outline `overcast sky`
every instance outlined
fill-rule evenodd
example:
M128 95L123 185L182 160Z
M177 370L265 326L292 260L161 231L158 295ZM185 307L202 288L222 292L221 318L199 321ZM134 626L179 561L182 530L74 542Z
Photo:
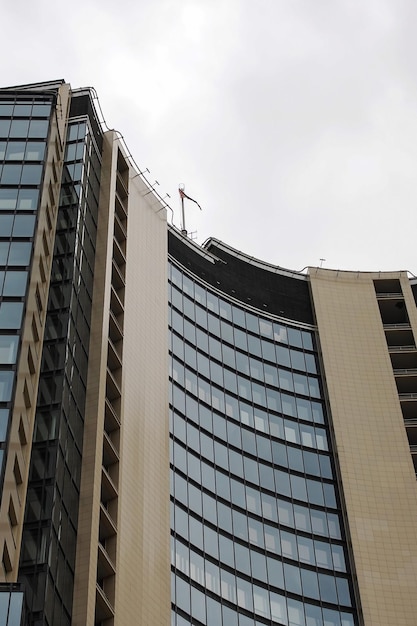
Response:
M73 0L69 4L46 0L15 0L2 4L2 82L4 86L62 78L75 87L95 86L108 126L120 130L140 167L149 168L151 181L158 180L160 195L170 194L177 227L181 223L178 183L204 208L201 213L193 203L187 203L186 225L189 231L196 231L199 244L212 235L252 256L295 270L311 265L354 270L406 269L417 274L416 232L417 212L417 3L413 0L94 0Z

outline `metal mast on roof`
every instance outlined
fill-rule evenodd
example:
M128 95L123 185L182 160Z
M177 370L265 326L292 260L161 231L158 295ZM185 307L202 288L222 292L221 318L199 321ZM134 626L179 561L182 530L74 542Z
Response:
M201 207L197 201L185 194L185 187L182 183L179 186L179 194L181 199L182 217L182 226L181 233L185 236L187 236L187 232L185 224L185 218L184 199L186 198L191 201L195 203L200 208L198 209L202 210Z

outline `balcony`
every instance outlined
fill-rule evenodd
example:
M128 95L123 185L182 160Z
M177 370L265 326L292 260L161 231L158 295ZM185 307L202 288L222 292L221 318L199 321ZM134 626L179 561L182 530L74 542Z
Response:
M96 624L100 624L108 620L114 619L114 608L112 604L108 598L103 588L98 584L96 586L96 598L95 621Z
M105 418L104 427L107 433L111 433L116 430L119 430L121 425L119 417L112 403L106 397L105 406Z

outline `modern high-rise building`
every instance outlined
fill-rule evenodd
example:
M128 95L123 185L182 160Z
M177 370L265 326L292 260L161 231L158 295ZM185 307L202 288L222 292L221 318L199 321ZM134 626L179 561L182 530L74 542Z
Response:
M105 126L94 89L72 89L63 80L1 89L0 94L0 607L0 624L15 626L414 626L417 622L417 346L417 282L404 271L377 273L347 272L313 268L301 274L258 261L213 238L200 247L167 221L167 206L137 168L119 133Z

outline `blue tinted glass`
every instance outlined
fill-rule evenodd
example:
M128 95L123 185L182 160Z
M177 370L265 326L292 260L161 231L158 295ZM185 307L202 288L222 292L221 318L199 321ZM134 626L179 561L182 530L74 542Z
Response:
M13 111L13 102L6 102L4 101L0 103L0 116L11 116Z
M6 154L6 160L23 160L24 156L25 146L25 142L9 142L7 147Z
M3 442L6 440L8 426L9 418L9 410L7 409L0 409L0 441ZM1 609L0 612L1 614Z
M10 124L10 120L0 120L0 137L7 137L9 136Z
M0 329L16 329L20 328L21 324L22 315L23 309L23 303L19 302L4 302L0 304Z
M4 164L1 175L0 182L3 185L18 185L20 181L21 176L22 166L17 164Z
M13 119L10 128L10 137L26 137L28 133L29 124L29 120L21 119L23 120L19 120Z
M28 142L26 146L25 160L30 160L39 161L43 159L45 150L45 142Z
M34 210L37 208L39 192L37 189L21 189L19 192L19 196L16 209L20 210Z
M23 593L19 592L12 592L10 600L9 615L8 622L7 626L20 626L21 624L22 615L23 597Z
M12 390L14 378L14 371L0 371L0 402L6 402L10 401L11 397ZM0 316L1 314L1 308L0 310Z
M30 237L33 235L35 219L35 215L17 215L14 222L13 229L13 237Z
M24 165L22 173L21 182L22 185L36 185L40 184L41 177L42 173L42 165L29 164L31 165Z
M43 117L48 117L50 114L51 109L51 105L49 104L36 104L36 102L33 106L32 112L32 116Z
M27 276L27 272L21 271L10 271L5 272L4 286L3 291L3 295L8 296L23 296L26 290Z
M0 365L9 364L14 364L16 361L17 350L19 338L17 335L0 335Z
M4 215L0 215L0 236L3 237L10 237L12 228L13 220L14 215L6 214L2 214Z
M9 249L9 242L1 242L0 240L0 265L4 265L3 266L7 264L7 260Z
M8 263L10 265L16 265L25 266L29 264L31 253L32 247L32 243L28 242L12 242L10 245L10 249Z
M13 115L23 117L21 116L29 117L31 114L32 107L32 103L16 103L14 108Z
M32 119L30 123L29 131L28 136L34 138L46 138L48 130L49 122L48 120L36 120Z

